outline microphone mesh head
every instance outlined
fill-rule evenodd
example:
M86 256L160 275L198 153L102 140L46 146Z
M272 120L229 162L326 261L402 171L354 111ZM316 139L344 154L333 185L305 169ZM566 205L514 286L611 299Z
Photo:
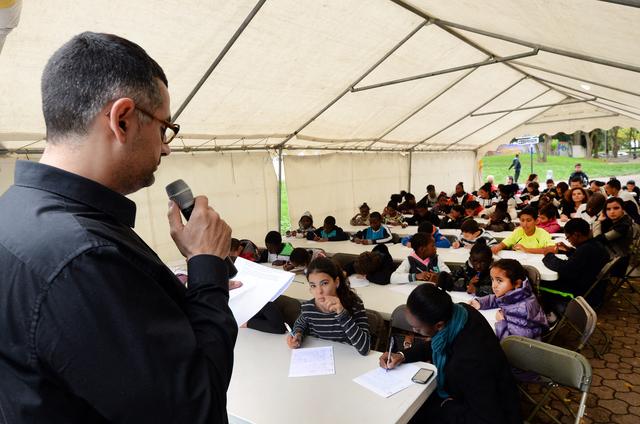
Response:
M186 209L194 204L194 198L192 193L189 187L182 179L179 179L166 186L166 192L170 199L177 203L180 209Z

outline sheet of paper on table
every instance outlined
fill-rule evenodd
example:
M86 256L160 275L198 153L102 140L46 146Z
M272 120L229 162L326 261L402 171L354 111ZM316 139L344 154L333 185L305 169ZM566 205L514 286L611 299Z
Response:
M419 369L416 365L410 364L403 364L389 371L379 367L357 377L353 381L381 396L387 398L409 387L414 384L411 379ZM435 374L435 366L434 371Z
M299 377L325 375L335 374L335 365L332 345L323 347L291 349L291 358L289 372L289 377Z
M348 277L350 285L353 288L365 287L369 285L371 283L364 276L357 274L352 274L352 275Z
M295 274L280 269L270 268L238 257L235 262L235 266L238 271L237 275L232 280L242 281L242 286L229 292L230 297L229 305L239 326L244 324L269 302L274 300L279 296L287 289L294 278Z

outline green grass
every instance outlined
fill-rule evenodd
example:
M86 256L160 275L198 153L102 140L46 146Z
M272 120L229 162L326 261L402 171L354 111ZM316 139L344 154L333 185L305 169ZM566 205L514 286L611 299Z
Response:
M608 162L602 159L594 159L548 156L546 163L537 162L537 156L534 152L533 159L533 173L538 174L541 182L545 181L548 170L553 170L553 180L566 180L573 171L575 163L581 163L583 171L591 178L607 178L613 176L640 174L640 160L625 162ZM489 175L494 175L496 184L503 183L507 176L515 174L513 169L508 170L513 158L512 154L503 155L486 156L482 159L483 165L482 175L484 179ZM524 182L531 171L529 154L521 154L520 158L522 166L519 182Z
M288 194L285 180L283 181L281 183L281 221L280 219L281 225L280 231L282 235L291 228L291 223L288 204ZM297 226L294 228L297 229Z

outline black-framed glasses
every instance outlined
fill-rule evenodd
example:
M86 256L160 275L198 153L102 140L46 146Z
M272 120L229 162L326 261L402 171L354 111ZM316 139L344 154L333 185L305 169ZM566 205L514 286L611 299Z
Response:
M180 124L173 124L166 120L158 118L149 112L140 107L136 105L135 108L136 109L148 117L157 121L158 121L164 125L161 131L162 142L165 144L169 144L176 137L179 132L180 128Z

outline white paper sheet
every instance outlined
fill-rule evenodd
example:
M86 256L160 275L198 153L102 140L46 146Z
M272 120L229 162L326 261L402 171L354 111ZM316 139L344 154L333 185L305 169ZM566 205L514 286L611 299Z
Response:
M411 292L417 287L415 284L400 284L398 285L391 285L387 286L389 290L404 294L408 297Z
M357 274L352 274L352 275L348 277L350 285L353 288L365 287L369 285L370 281L365 278L364 276Z
M325 375L335 374L335 367L333 349L332 345L327 347L309 348L301 348L291 350L291 357L289 373L289 377L299 377Z
M405 389L414 384L411 379L420 368L411 364L403 364L389 371L379 367L355 378L353 381L381 396L387 398L398 392ZM434 376L435 374L435 366L434 368Z
M273 300L283 293L288 287L296 274L264 266L238 257L235 262L235 266L238 271L237 275L232 279L243 283L242 287L230 291L230 296L229 305L238 324L241 325L245 323L259 311L268 302Z

